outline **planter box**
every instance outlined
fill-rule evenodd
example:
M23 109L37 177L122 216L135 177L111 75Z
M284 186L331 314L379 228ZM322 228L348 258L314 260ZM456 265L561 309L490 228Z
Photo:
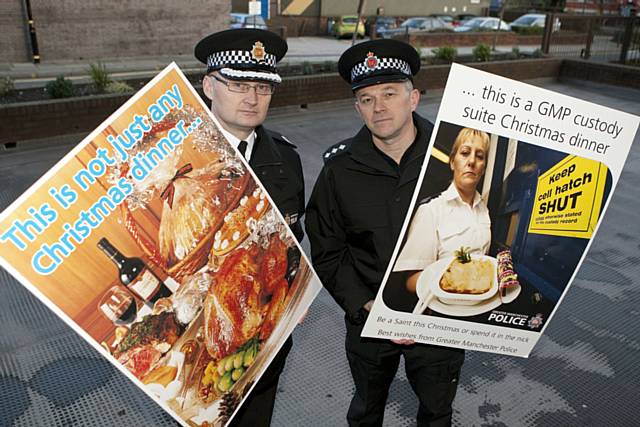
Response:
M562 62L559 79L575 79L586 80L601 83L622 86L630 88L640 89L640 67L617 64L611 64L582 60L567 59Z
M496 45L531 46L541 46L542 40L542 35L518 35L517 33L509 32L471 32L467 33L447 33L425 34L410 34L408 42L414 46L427 47L458 46L475 46L481 43L492 45L495 39ZM552 38L552 44L586 44L587 38L587 34L561 33L553 33ZM407 36L399 36L395 37L406 42Z

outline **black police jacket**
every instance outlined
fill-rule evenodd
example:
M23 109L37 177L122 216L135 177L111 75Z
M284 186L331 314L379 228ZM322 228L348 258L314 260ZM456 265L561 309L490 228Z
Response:
M362 308L369 300L373 300L379 288L397 240L414 191L433 128L431 123L414 113L413 120L418 131L413 145L406 152L399 167L374 146L369 129L363 127L356 136L332 146L324 155L325 164L317 180L307 207L305 225L310 240L313 265L323 284L353 322L358 323L362 321Z
M259 125L256 129L256 140L249 163L251 167L273 200L292 230L297 240L302 241L304 233L300 220L304 214L305 203L304 190L304 181L301 162L295 146L284 138L281 134L271 131Z

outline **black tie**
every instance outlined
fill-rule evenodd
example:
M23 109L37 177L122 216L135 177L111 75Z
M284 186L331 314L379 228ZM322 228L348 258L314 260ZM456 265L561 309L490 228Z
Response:
M238 149L242 156L246 158L246 155L245 155L248 144L247 141L242 140L239 142Z

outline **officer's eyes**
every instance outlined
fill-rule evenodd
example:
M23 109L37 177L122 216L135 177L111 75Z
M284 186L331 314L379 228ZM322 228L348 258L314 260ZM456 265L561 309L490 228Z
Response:
M234 82L230 82L230 87L233 91L234 90L245 92L248 92L250 89L250 85L243 83Z
M358 102L363 105L367 105L371 103L372 102L372 98L360 98Z
M256 85L256 90L259 92L265 93L266 92L271 92L272 88L272 86L268 84L260 84Z

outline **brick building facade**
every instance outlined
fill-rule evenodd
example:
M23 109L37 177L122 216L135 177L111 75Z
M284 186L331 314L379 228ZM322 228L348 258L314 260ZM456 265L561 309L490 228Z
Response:
M228 27L231 5L229 0L186 0L182 1L160 0L123 0L116 2L108 0L60 0L53 2L26 0L3 0L0 4L0 45L4 54L0 62L30 62L32 57L31 46L28 35L26 5L30 3L41 61L72 60L189 54L198 40L205 35Z
M21 0L6 0L0 2L0 48L3 53L3 58L0 62L26 62L31 60L31 54L28 42L28 33L25 25L26 19Z

